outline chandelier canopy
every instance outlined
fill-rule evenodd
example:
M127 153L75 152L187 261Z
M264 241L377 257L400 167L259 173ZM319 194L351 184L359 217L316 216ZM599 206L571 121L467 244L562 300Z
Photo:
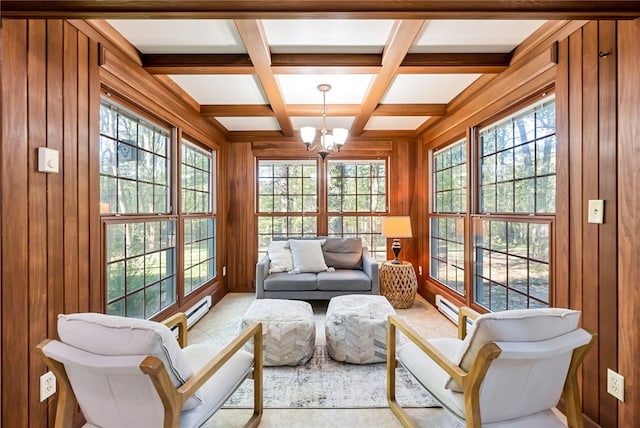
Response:
M320 131L320 141L318 154L322 157L323 160L329 155L331 151L339 151L342 146L345 143L348 136L348 130L344 128L334 128L330 134L326 128L326 115L327 111L326 104L326 93L331 89L331 85L327 84L321 84L316 88L323 94L322 113L322 128ZM311 148L316 134L316 128L314 127L309 126L300 128L300 134L303 142L308 150Z

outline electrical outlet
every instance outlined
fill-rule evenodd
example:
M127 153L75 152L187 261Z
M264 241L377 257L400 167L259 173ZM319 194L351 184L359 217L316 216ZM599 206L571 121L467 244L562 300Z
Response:
M223 278L225 275L226 277L226 266L227 265L223 266L222 271Z
M422 266L418 266L418 271L419 275L422 275Z
M49 371L40 377L40 400L41 402L53 395L56 391L56 379L54 374L50 371Z
M607 392L621 401L624 402L624 377L611 369L607 369Z

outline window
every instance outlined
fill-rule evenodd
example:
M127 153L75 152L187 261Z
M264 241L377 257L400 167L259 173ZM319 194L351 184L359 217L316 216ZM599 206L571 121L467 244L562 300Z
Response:
M106 273L107 281L106 304L107 314L141 318L148 318L176 302L175 283L175 221L162 221L134 222L106 225L107 244L107 254Z
M316 160L258 160L258 200L257 204L258 218L258 253L260 258L266 254L267 246L274 236L317 236L318 197L317 166Z
M171 144L179 144L172 140L168 129L104 99L100 107L100 207L103 221L106 253L105 262L106 313L139 318L150 318L172 305L181 304L184 297L212 281L216 272L215 253L216 247L214 190L215 152L183 139L180 143L181 162L178 166L172 160ZM176 198L180 195L180 207L171 206L172 198ZM183 275L177 274L177 266L184 266ZM177 251L176 242L182 243L183 251ZM173 183L171 177L180 177L179 182Z
M372 256L379 261L386 260L386 239L380 236L382 218L387 212L387 195L386 160L335 160L329 159L320 163L315 159L303 160L258 160L257 189L258 255L260 259L266 254L267 246L274 236L319 236L360 237ZM318 179L319 171L326 179L326 185L320 186ZM319 208L326 203L327 208ZM320 195L320 187L324 193Z
M470 144L464 140L458 141L433 154L432 171L432 212L430 220L430 276L438 282L475 302L493 311L519 308L548 307L551 303L550 287L552 267L550 252L556 200L556 167L555 98L551 96L535 104L522 109L513 115L484 127L477 132L477 147L470 147L471 152L477 153L477 161L470 162L465 158ZM469 247L473 257L472 284L465 284L464 265L465 249ZM470 167L477 172L477 183L469 190L477 206L467 207L467 176ZM467 232L472 238L470 243L465 240Z
M344 237L360 237L374 259L380 262L386 261L386 239L381 236L382 218L379 214L387 212L386 179L386 162L382 160L327 160L327 167L328 171L327 176L328 188L327 192L328 210L328 235Z
M169 202L169 132L103 101L100 108L100 178L101 212L112 214L168 213L170 209Z
M465 295L464 278L464 244L465 218L459 214L467 211L467 173L466 138L436 152L433 156L433 214L431 218L430 238L431 277L463 296Z
M213 214L212 183L214 160L213 153L183 139L182 144L182 213L186 216L183 220L184 230L184 296L202 286L215 277L216 270L215 257L215 218Z

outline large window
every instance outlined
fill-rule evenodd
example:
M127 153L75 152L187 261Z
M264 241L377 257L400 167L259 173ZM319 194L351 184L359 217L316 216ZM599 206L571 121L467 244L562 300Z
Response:
M466 141L458 141L432 154L433 204L430 230L431 254L430 277L462 295L471 294L471 301L494 311L499 310L550 306L551 302L551 275L552 261L550 256L556 199L556 166L555 99L551 96L506 118L483 127L476 133L477 145L471 147ZM472 284L465 283L464 256L469 245L473 259ZM466 183L469 170L477 171L477 183L470 190L474 206L467 207ZM468 150L476 154L472 163L464 157ZM469 243L465 236L472 236Z
M386 258L386 239L381 236L382 218L379 214L387 212L386 179L386 162L382 160L327 160L328 235L344 237L359 237L375 259L382 263Z
M261 258L266 252L267 246L274 236L317 236L318 195L317 164L315 160L259 160L258 165L258 199L257 203L258 219L258 253Z
M329 159L320 163L315 159L305 160L258 160L257 189L258 254L261 258L266 252L267 246L274 236L314 236L321 235L347 237L360 237L373 256L379 261L386 260L386 240L380 236L382 218L387 212L387 177L385 160L337 160ZM326 180L326 184L319 185L319 171ZM324 189L321 196L319 189Z
M433 154L433 214L431 218L430 239L430 276L460 294L465 296L464 277L464 247L465 217L460 213L466 213L467 207L467 172L466 139L463 139Z
M213 169L215 160L212 152L183 139L182 144L182 206L184 234L184 291L185 295L201 287L214 278L216 270L215 257L215 226L214 207L212 195L212 185Z
M185 140L180 142L172 141L169 129L104 99L100 107L100 208L104 226L105 256L105 304L107 313L139 318L149 318L172 305L182 302L183 297L211 281L215 276L215 216L213 198L215 153ZM177 177L177 166L172 159L172 145L178 145L181 152L180 179L175 184L170 177ZM171 198L176 198L179 190L181 206L173 206ZM177 251L176 242L184 242L183 251ZM176 273L179 265L184 266L183 276Z

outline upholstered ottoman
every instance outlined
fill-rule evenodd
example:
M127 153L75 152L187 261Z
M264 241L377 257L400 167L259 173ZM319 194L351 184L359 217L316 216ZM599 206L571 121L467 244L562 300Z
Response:
M253 302L242 318L241 329L255 322L262 322L264 366L279 366L288 365L292 366L305 363L312 357L315 347L315 322L311 305L306 302L292 300L272 299L261 299Z
M360 295L345 295L332 298L328 306L326 314L325 329L327 348L329 355L335 360L358 364L376 363L386 361L386 344L387 322L388 316L395 314L395 310L384 296Z

